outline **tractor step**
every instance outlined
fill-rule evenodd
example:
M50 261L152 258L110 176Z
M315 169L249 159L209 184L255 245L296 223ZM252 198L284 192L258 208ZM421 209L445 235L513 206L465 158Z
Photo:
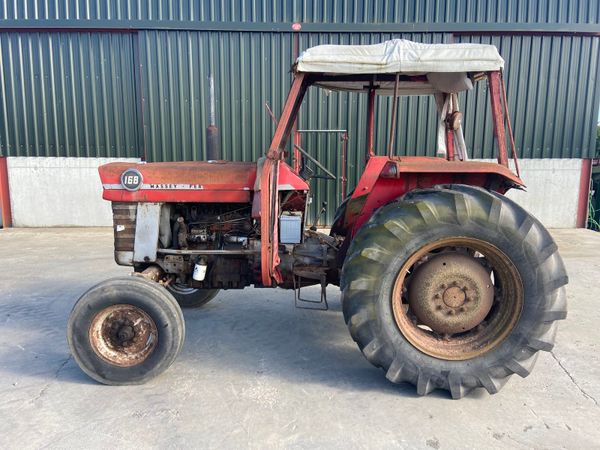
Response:
M328 305L326 293L327 282L326 279L326 274L323 268L317 267L319 268L310 268L313 270L301 269L294 269L294 285L295 307L301 309L324 310L328 310ZM302 279L314 280L318 280L321 288L320 299L318 300L314 299L302 298L301 293Z

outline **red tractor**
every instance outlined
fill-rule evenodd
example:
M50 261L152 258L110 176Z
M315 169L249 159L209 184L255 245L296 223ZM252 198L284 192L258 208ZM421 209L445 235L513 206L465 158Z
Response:
M539 351L552 349L558 320L566 318L566 272L552 237L540 222L504 195L511 188L523 188L523 181L509 169L507 141L514 147L502 75L503 61L494 46L474 44L420 44L400 39L369 46L316 46L304 52L293 67L293 83L267 153L257 163L214 161L161 163L110 163L99 168L105 199L112 202L116 263L133 267L135 276L111 279L92 287L76 302L68 323L68 340L73 356L85 373L101 383L116 385L144 383L170 367L184 343L184 319L180 307L198 307L213 299L220 289L242 289L248 286L294 289L297 304L326 307L325 286L330 283L341 287L343 314L351 335L367 359L395 383L410 382L421 396L440 388L458 399L479 386L495 394L514 372L524 378L531 372ZM338 208L330 234L320 233L306 215L309 192L301 147L295 145L291 165L286 164L288 141L307 89L311 87L364 93L368 98L365 170L353 191ZM439 112L436 157L394 157L397 101L400 95L434 95ZM476 82L487 82L498 153L497 163L469 161L464 143L457 94L471 89ZM379 94L393 96L388 156L377 156L373 147L375 97ZM308 302L299 295L302 287L321 285L321 301Z

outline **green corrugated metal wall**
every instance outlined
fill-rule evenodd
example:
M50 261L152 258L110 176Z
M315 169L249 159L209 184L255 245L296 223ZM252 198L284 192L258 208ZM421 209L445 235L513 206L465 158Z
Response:
M139 154L138 128L136 118L136 103L132 35L117 33L23 33L0 33L0 83L3 87L0 102L0 153L11 156L63 156L134 157Z
M288 91L295 36L291 32L291 22L302 22L302 32L296 34L300 50L323 43L368 44L400 37L422 42L492 42L507 60L506 79L519 157L590 157L593 152L600 91L597 76L599 62L600 2L547 0L539 1L474 2L469 0L441 1L269 1L101 1L84 0L0 2L0 155L45 156L144 156L150 161L204 159L208 107L208 74L216 76L217 124L220 128L224 158L236 160L256 160L268 145L274 127L263 105L266 101L278 116ZM314 91L310 92L300 114L300 128L345 128L349 131L348 164L349 189L355 184L363 165L366 97L355 94ZM401 99L396 147L400 154L417 155L434 153L436 108L431 98L414 97ZM485 88L482 84L462 98L466 141L474 157L493 157L493 137ZM336 172L341 174L340 143L336 136L305 136L303 146ZM381 151L387 147L390 99L380 99L376 119L376 147ZM314 179L316 199L330 202L330 219L340 194L340 183Z
M598 2L586 0L508 0L502 1L444 0L419 0L409 1L387 0L338 0L334 1L314 0L192 0L185 1L169 0L66 0L60 1L38 0L15 0L0 2L0 20L47 20L154 21L193 21L290 23L295 21L307 23L358 24L402 23L415 24L482 22L487 23L508 23L597 24L600 17L600 6Z

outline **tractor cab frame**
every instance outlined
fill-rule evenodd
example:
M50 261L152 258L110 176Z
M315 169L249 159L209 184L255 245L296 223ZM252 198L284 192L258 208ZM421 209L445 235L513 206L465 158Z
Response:
M261 242L262 281L265 286L280 283L278 247L278 223L272 219L278 216L277 188L279 167L287 155L286 148L306 92L312 86L340 91L357 92L368 95L367 119L367 134L365 138L365 153L366 167L357 185L332 228L332 232L347 238L344 250L362 225L369 220L375 210L413 189L448 183L459 183L483 187L504 194L509 188L523 188L525 184L521 180L510 119L502 70L503 61L499 56L492 66L495 70L462 72L432 72L442 76L433 79L438 83L432 83L431 75L396 72L386 69L373 73L339 73L338 62L330 62L333 72L312 72L328 67L327 61L314 65L302 63L307 55L302 55L294 66L293 82L267 153L260 178L260 199L261 216L271 218L261 222L262 236L270 236ZM438 133L442 138L435 152L437 157L424 157L396 156L393 145L397 122L398 97L402 95L434 95L441 118ZM474 83L486 81L488 85L494 134L497 145L497 164L469 160L462 132L462 115L459 111L457 92L442 92L436 85L453 84L456 91L471 89ZM393 96L392 114L388 149L386 156L377 156L374 147L374 132L375 100L377 95ZM299 175L301 155L295 146L292 157L292 167ZM507 146L508 135L516 174L510 170ZM457 141L462 148L456 149Z

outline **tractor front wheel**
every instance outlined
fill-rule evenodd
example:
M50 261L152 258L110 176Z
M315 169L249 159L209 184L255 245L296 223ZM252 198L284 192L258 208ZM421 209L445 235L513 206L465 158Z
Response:
M85 373L98 382L109 385L120 385L141 384L161 374L173 363L182 348L185 332L184 320L180 307L172 296L161 285L139 277L122 277L101 282L82 295L73 308L68 322L67 333L67 340L74 359Z
M555 243L540 222L506 197L479 188L461 185L443 187L414 191L379 210L359 232L351 244L342 272L342 296L344 315L352 336L368 360L386 371L387 378L394 382L408 382L416 386L419 394L424 395L437 388L449 391L453 398L460 398L475 388L482 387L492 394L497 392L514 372L523 377L529 374L540 350L552 350L557 320L566 318L566 273Z

